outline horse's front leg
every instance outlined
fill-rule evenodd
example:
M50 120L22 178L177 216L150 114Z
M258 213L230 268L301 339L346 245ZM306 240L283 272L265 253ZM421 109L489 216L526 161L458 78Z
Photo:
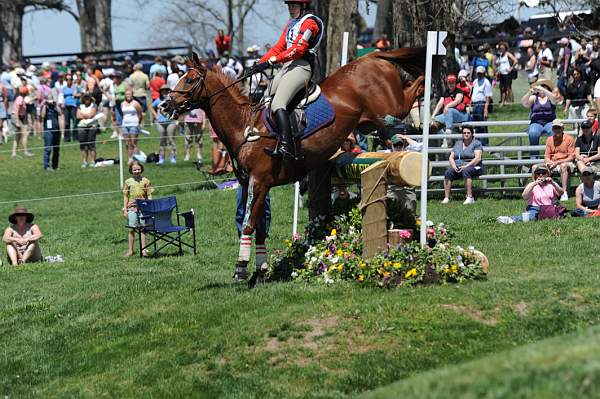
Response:
M249 262L252 245L252 235L256 230L258 223L258 218L264 214L265 201L268 190L264 185L257 182L251 177L248 185L246 205L245 213L240 241L240 245L238 259L234 275L234 279L237 281L245 280L248 276L247 266ZM264 238L265 234L257 234L257 238L260 242L257 241L257 267L265 262L266 265L266 249L264 245ZM258 256L258 251L260 247L261 256Z

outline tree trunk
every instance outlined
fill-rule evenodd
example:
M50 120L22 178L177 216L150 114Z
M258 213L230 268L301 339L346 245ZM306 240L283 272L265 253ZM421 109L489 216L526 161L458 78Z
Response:
M379 38L384 34L386 34L388 38L392 38L394 34L393 29L393 4L392 0L379 0L378 2L375 22L373 35L375 40Z
M81 52L112 51L113 47L112 43L111 4L111 0L76 0L79 16L81 47Z
M2 9L2 21L0 24L0 43L2 51L2 62L7 64L11 61L20 61L22 56L22 23L24 12L24 5L18 2L8 0L0 1L0 6Z
M313 79L317 82L324 80L327 74L327 48L328 36L326 31L323 37L317 52L315 71L313 71ZM314 14L320 18L323 22L325 27L327 27L329 18L329 0L316 0L313 4Z
M238 48L238 54L245 54L245 39L244 35L245 23L244 2L239 1L237 5L237 9L238 23L237 29L236 40Z
M355 53L355 46L357 33L356 30L356 19L359 18L358 7L358 0L329 0L329 16L326 28L328 38L327 43L327 75L329 75L340 67L342 47L342 38L344 32L349 32L349 43L348 60L354 59Z

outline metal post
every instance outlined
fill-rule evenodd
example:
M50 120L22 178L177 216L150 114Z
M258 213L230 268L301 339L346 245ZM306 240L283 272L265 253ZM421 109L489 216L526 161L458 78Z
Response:
M122 191L124 184L124 168L123 155L122 140L122 136L123 135L119 134L118 139L118 147L119 159L120 179L120 188Z
M295 182L294 187L294 204L293 225L293 232L292 230L293 235L297 235L298 215L299 206L300 192L300 184L299 182Z
M423 248L426 244L427 216L427 201L428 179L428 168L429 134L431 118L431 103L432 59L432 51L437 47L437 36L436 32L429 31L427 35L426 65L425 74L424 107L423 123L422 160L421 182L420 215L421 224L420 229L420 241Z
M343 67L347 63L348 57L349 34L349 32L344 32L343 35L342 46L341 65L339 66Z

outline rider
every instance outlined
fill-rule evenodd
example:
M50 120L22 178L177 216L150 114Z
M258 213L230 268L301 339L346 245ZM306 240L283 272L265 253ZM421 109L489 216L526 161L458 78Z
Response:
M321 19L309 12L309 7L312 0L285 0L291 17L277 43L260 59L260 63L253 68L255 72L259 72L274 64L283 63L282 67L275 76L268 90L268 96L272 97L271 106L271 111L281 138L281 143L275 150L265 149L270 156L296 159L291 127L287 107L294 96L310 81L314 67L315 55L324 32L324 25Z

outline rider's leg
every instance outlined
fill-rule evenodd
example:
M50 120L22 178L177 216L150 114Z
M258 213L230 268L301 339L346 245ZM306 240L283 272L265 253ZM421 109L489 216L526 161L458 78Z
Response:
M289 116L286 109L291 100L306 84L310 79L312 74L310 64L305 60L300 59L293 62L289 65L282 67L283 74L277 88L271 104L271 110L277 125L278 132L281 136L281 147L276 149L268 154L272 156L290 156L295 159L294 146L292 132Z

